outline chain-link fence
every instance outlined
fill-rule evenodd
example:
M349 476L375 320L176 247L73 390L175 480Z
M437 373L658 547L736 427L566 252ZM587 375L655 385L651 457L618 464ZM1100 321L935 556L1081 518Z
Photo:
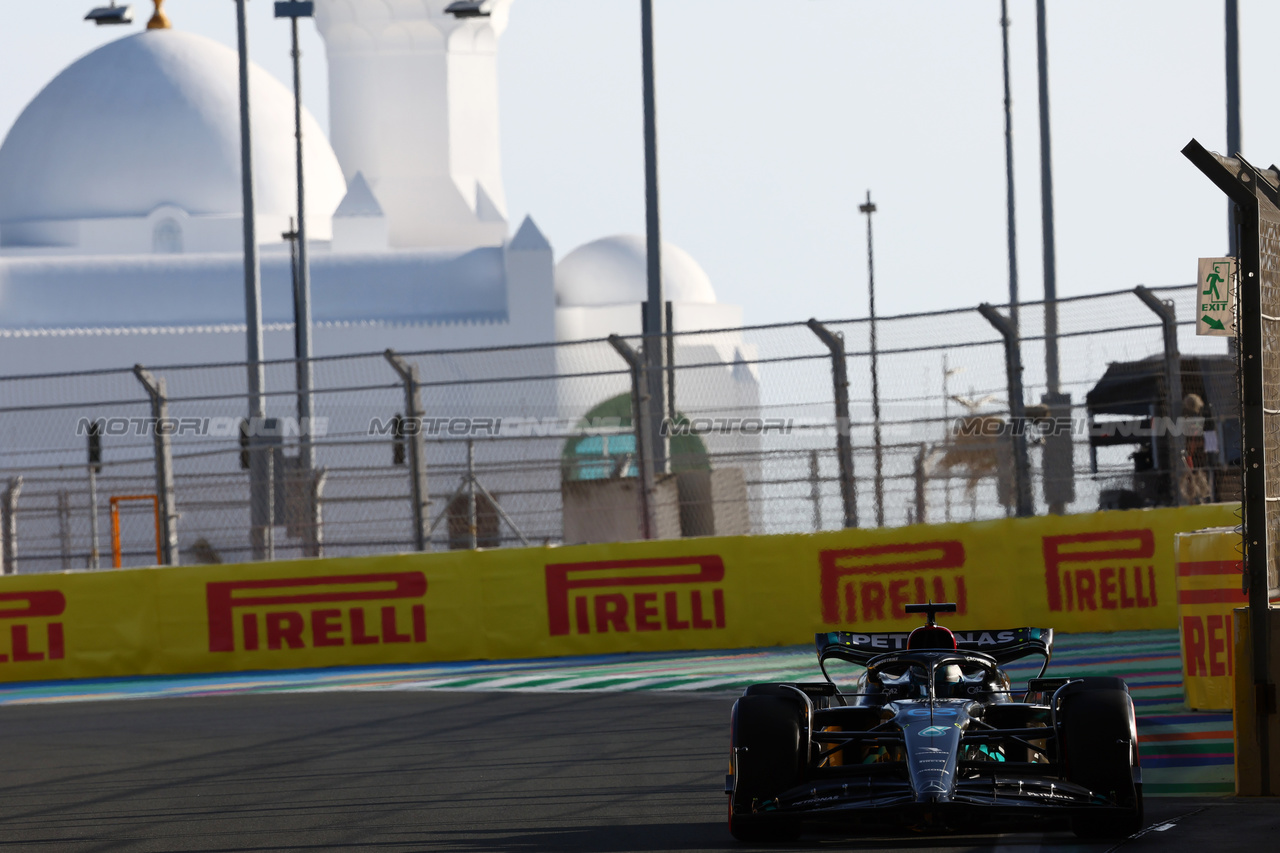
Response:
M34 572L97 566L211 562L719 534L804 532L856 524L864 527L1234 499L1239 495L1239 445L1235 369L1220 340L1195 338L1193 286L1059 300L1060 398L1046 397L1044 305L1020 305L1020 337L1008 348L990 308L885 317L876 322L878 400L873 400L870 320L803 323L677 333L652 342L664 349L665 398L659 407L625 356L647 343L637 338L470 350L368 354L314 359L314 421L297 421L294 361L266 363L267 419L248 423L246 364L211 364L0 378L0 472L6 571ZM638 428L640 409L666 412L665 426L654 434ZM251 513L251 482L263 477L266 505ZM1010 376L1020 378L1022 407L1010 406ZM100 459L90 464L90 441L100 446ZM656 477L640 476L656 456Z

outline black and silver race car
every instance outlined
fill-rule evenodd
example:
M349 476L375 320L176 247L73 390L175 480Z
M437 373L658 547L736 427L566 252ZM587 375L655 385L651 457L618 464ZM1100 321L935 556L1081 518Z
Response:
M1068 827L1081 837L1124 837L1142 828L1143 798L1134 709L1125 681L1112 677L1044 678L1052 653L1053 631L1035 628L954 633L936 623L937 612L955 612L955 604L908 604L906 611L926 614L927 624L907 633L864 634L840 631L815 635L823 682L752 684L734 704L731 719L730 773L726 778L731 834L743 841L785 840L806 831L1009 831ZM1017 691L1001 666L1033 654L1045 658L1039 675ZM837 662L845 664L849 678L836 671Z

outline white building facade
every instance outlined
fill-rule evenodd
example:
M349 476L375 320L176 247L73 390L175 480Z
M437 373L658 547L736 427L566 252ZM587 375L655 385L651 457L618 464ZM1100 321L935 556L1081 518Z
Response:
M510 228L502 180L496 54L512 0L498 0L490 17L457 19L443 11L449 0L316 0L316 24L325 41L329 65L331 136L303 112L315 356L506 347L638 334L646 281L642 239L607 237L570 252L557 267L552 246L530 217ZM43 89L9 130L0 149L0 375L70 373L99 369L237 362L246 358L237 57L220 43L177 29L149 29L104 45L73 63ZM296 212L292 92L255 65L250 80L256 209L266 359L293 358L293 273L286 233ZM579 417L629 385L623 377L592 388L552 380L541 385L537 401L477 386L468 393L468 408L494 416ZM718 303L706 273L678 247L664 247L664 282L679 332L740 326L741 309ZM722 365L725 383L708 382L701 407L757 405L756 377L740 366L751 350L734 332L695 339L677 349L676 362ZM0 453L30 453L49 441L70 453L83 439L15 428ZM550 376L571 369L548 348L544 367ZM268 410L291 409L287 396ZM359 430L355 412L342 429Z

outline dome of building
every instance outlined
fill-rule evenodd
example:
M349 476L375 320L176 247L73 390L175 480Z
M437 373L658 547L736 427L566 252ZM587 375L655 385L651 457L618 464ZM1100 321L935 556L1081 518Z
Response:
M557 305L563 307L585 307L644 302L647 298L647 256L645 238L632 235L619 235L596 240L579 247L563 258L555 267L555 286ZM662 275L664 298L675 303L716 304L716 297L708 275L688 253L665 240L662 244Z
M163 206L178 208L190 216L241 216L238 58L236 52L206 37L176 30L156 29L111 42L77 60L48 84L20 115L0 148L0 223L145 217ZM258 216L293 215L296 206L293 97L291 91L259 67L252 66L250 78L256 205ZM347 188L336 158L316 120L303 112L308 213L329 219Z

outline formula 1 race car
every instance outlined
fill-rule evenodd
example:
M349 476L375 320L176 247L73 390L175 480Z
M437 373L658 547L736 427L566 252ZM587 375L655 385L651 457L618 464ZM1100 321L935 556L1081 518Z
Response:
M730 774L726 777L730 833L742 841L788 840L807 830L949 832L1069 828L1083 838L1125 837L1142 828L1143 800L1134 707L1123 679L1111 677L1044 678L1052 653L1053 631L1034 628L954 633L936 623L937 612L955 612L955 604L908 604L906 611L926 614L927 624L909 633L864 634L840 631L815 635L823 682L751 685L734 704L731 719ZM1039 675L1016 691L1001 666L1033 654L1045 658ZM850 677L831 671L842 662Z

